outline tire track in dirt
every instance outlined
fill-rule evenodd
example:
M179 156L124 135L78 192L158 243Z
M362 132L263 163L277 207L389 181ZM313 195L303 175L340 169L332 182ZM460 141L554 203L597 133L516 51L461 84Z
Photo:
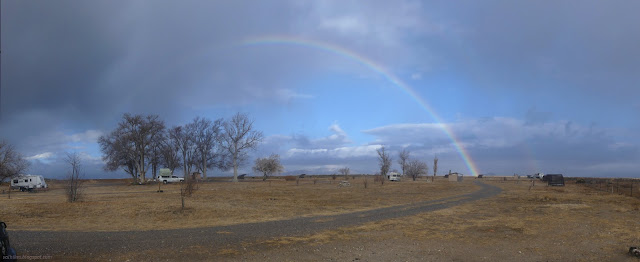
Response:
M479 182L474 182L480 189L474 192L461 195L404 205L350 213L324 216L302 217L284 220L200 228L142 231L100 232L68 232L46 231L10 231L10 237L14 248L18 251L19 255L46 255L55 257L76 256L88 256L107 253L120 254L141 250L158 249L179 250L195 246L202 246L208 249L217 249L237 246L244 242L259 242L279 237L302 236L336 228L401 217L453 207L462 204L499 195L502 190L498 187Z

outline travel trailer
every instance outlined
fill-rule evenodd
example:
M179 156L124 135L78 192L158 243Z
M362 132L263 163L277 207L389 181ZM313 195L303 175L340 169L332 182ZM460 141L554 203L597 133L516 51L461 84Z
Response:
M395 172L390 172L387 176L388 180L391 181L400 181L400 177L401 175Z
M43 189L49 187L46 183L44 178L40 175L19 175L12 178L11 181L11 189L19 189L22 191L31 191L34 189Z

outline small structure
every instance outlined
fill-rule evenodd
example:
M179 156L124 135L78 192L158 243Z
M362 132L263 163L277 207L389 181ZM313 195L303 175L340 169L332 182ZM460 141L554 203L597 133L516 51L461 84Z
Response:
M562 174L548 174L543 177L543 181L547 181L549 186L563 186L565 185L564 180L564 178Z
M195 180L200 180L201 178L201 173L197 172L194 172L191 174L191 178Z
M463 178L463 175L455 172L448 175L448 181L453 182L462 182Z
M306 174L303 174L299 175L299 178L303 178L307 175Z
M245 176L248 174L243 174L241 175L240 175L236 178L241 179L245 179Z

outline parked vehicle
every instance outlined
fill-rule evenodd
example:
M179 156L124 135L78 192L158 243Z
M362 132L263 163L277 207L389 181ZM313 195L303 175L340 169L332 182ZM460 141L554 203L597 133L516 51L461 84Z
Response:
M389 175L387 175L389 181L400 181L400 174L394 172L390 172L392 173L389 173Z
M39 189L48 188L45 179L40 175L19 175L12 178L11 181L11 189L19 189L22 191L31 191L34 189Z
M0 249L1 261L16 261L16 256L17 256L16 252L10 245L8 234L6 230L6 226L7 227L5 223L0 221Z
M544 176L544 174L542 173L538 173L531 175L527 175L527 178L538 179L542 179Z
M174 175L173 176L171 170L169 169L164 168L159 170L160 171L158 176L156 180L157 182L161 182L165 184L170 183L182 182L184 181L184 177L179 177Z
M161 182L165 184L170 183L180 182L184 182L184 178L182 177L180 177L173 175L171 176L159 176L158 178L158 182Z

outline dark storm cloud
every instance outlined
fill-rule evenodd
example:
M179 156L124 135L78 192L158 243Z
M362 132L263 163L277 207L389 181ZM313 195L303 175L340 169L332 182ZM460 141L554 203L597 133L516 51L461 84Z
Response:
M278 7L278 3L258 4L249 6L230 2L217 3L185 1L181 2L145 2L115 1L97 2L75 1L2 1L2 8L2 118L0 126L3 137L7 137L19 144L25 137L25 131L30 137L54 131L79 132L89 129L110 129L124 112L160 114L171 122L182 121L183 111L193 105L236 105L239 99L264 99L252 91L260 89L265 94L274 95L266 90L279 87L274 72L287 71L277 66L266 66L250 54L234 55L243 39L249 35L287 30L288 9L284 6Z

